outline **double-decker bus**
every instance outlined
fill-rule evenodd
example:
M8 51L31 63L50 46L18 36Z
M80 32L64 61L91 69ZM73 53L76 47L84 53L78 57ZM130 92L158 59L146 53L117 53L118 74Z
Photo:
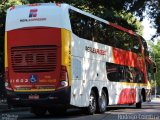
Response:
M95 112L104 113L108 105L135 104L137 108L141 108L142 101L146 101L147 98L146 93L151 90L147 86L148 81L146 65L146 55L144 54L146 50L142 42L141 37L132 31L90 14L67 4L42 3L44 4L37 4L18 6L9 8L7 12L5 35L5 85L7 93L7 98L8 104L16 107L21 106L31 107L32 112L37 115L43 115L47 111L50 113L61 113L66 111L70 107L77 107L84 108L88 114L94 114Z

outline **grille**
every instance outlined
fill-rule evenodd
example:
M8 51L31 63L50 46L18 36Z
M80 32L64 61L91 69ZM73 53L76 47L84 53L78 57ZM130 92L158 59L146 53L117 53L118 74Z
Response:
M33 46L15 47L11 48L11 61L14 72L39 72L54 71L56 68L57 50L57 46L53 46L55 45L51 46Z

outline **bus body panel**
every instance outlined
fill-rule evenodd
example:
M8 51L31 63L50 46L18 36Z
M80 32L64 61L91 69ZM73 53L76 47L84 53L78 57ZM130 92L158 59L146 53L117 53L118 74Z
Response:
M44 88L54 90L58 84L57 81L60 77L58 73L60 72L60 63L61 55L60 57L61 49L61 36L61 30L58 28L32 28L28 29L24 29L14 30L8 32L8 62L11 63L8 68L9 71L10 81L12 83L11 87L15 90L23 90L42 89ZM36 77L35 80L36 81L32 80L32 77Z
M4 47L5 45L4 50L5 54L4 52L5 58L4 57L5 64L4 62L5 66L3 67L8 68L8 51L7 48L8 48L7 44L8 46L7 42L8 38L7 40L7 32L5 32L5 38L4 45L5 43Z
M108 88L109 94L109 103L110 105L121 104L133 104L137 101L137 97L136 93L140 88L139 83L113 82L109 81L107 77L106 64L106 62L114 63L134 67L138 67L137 58L139 57L135 54L124 50L119 50L112 48L112 47L100 44L94 43L90 41L80 38L74 34L72 34L72 85L71 90L72 94L71 99L71 104L76 106L83 107L89 105L89 97L90 91L95 85L98 89L99 93L100 94L103 87L104 87ZM106 51L102 54L96 51L100 51L101 50ZM126 63L126 59L129 58L127 62ZM122 56L123 53L126 56ZM119 63L123 61L125 63ZM142 86L145 85L142 82ZM84 101L86 102L81 102L79 101ZM118 50L119 54L117 52Z
M8 103L14 106L35 106L39 105L44 106L51 107L55 105L66 105L70 103L71 67L71 53L70 49L71 45L70 33L70 29L68 11L68 5L64 4L63 7L58 6L54 4L41 4L43 5L31 6L28 5L24 6L20 6L7 10L6 27L5 52L6 56L5 61L5 67L8 79L6 80L11 86L11 90L7 88ZM62 70L65 66L67 74L66 77L68 83L67 87L62 87L61 82L62 74L66 74ZM51 10L55 14L49 14Z
M70 31L63 29L58 28L38 27L32 27L30 28L20 29L8 31L8 54L9 60L8 58L9 63L13 63L8 66L6 65L9 75L9 80L11 87L13 91L7 90L8 104L15 106L29 106L31 107L36 106L49 107L53 107L57 105L70 105L70 100L71 86L70 88L71 80L71 66L70 35ZM69 81L68 87L64 88L60 87L61 73L61 66L66 66L68 75L68 83ZM40 69L39 67L37 68L41 70L33 73L32 69L35 70L35 65L40 66L44 64L42 60L46 60L53 63L55 60L55 64L56 69L54 71L49 69L49 71L44 71L47 64ZM36 75L37 82L34 82L30 79L32 75ZM55 48L51 50L50 49L52 46L57 48L55 52ZM48 67L52 67L52 64L48 66ZM35 62L40 62L36 65ZM14 50L12 53L12 48ZM49 56L54 55L56 56ZM63 53L63 58L62 56Z
M61 31L61 46L62 50L61 55L61 65L66 66L67 69L69 86L71 86L72 82L72 71L71 64L72 66L72 61L71 52L72 54L71 47L71 32L69 30L65 29L62 28Z
M139 95L141 92L142 88L146 89L148 85L143 81L135 83L132 81L115 81L118 78L110 79L114 74L111 73L118 73L118 68L122 67L126 69L131 68L140 73L144 74L145 82L148 80L146 78L144 56L135 53L110 46L101 44L93 41L81 38L74 34L71 28L69 13L69 9L73 9L77 12L82 13L90 17L98 20L107 24L109 24L109 22L84 12L66 4L57 5L55 4L38 4L35 6L30 6L16 7L7 11L5 42L5 68L8 72L9 81L13 90L7 90L9 104L12 104L21 106L26 105L26 106L43 105L49 107L60 104L67 105L71 105L79 107L87 107L89 104L90 95L92 88L96 88L98 91L99 97L101 97L101 93L104 87L108 90L109 105L124 104L133 104L139 101ZM46 61L50 56L52 62L56 57L56 67L55 71L50 71L49 68L45 72L41 67L41 70L35 71L39 69L34 66L42 65L43 60ZM61 87L61 82L64 83L61 79L63 73L66 79L65 83L67 87ZM31 95L39 95L40 99L33 96L29 97ZM52 10L54 14L50 14ZM51 54L57 54L54 56ZM39 61L39 64L35 63ZM22 71L21 68L25 68Z
M36 6L23 5L25 6L16 6L16 7L12 9L8 9L7 13L6 22L6 26L5 30L8 31L21 28L30 27L38 27L40 26L49 27L64 28L70 30L71 30L70 25L68 24L69 20L68 9L69 6L66 4L61 5L63 6L58 6L54 4L40 4ZM51 14L51 10L53 13L55 14ZM68 22L66 22L67 20Z

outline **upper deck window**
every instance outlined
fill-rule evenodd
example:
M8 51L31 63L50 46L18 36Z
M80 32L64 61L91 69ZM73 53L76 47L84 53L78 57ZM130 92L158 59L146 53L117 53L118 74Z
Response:
M97 20L83 14L77 12L73 10L71 10L69 11L70 15L70 20L73 33L80 37L85 39L103 44L130 51L137 53L140 53L140 47L137 36L133 35L122 30L116 28L103 22Z

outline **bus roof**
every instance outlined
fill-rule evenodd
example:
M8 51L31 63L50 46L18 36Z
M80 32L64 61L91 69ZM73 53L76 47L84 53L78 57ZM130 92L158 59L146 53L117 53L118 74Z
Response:
M69 17L68 12L69 5L65 4L61 4L61 5L53 3L36 3L38 4L24 5L19 6L11 7L7 10L6 23L6 29L4 30L8 31L22 28L31 27L51 27L64 28L70 30L72 30L71 29L70 25L68 21L69 21Z
M90 17L99 21L103 22L126 32L136 35L133 31L112 23L96 16L92 14L81 10L70 5L63 3L64 4L54 3L34 3L36 4L23 5L10 7L7 11L6 27L6 31L26 27L38 26L57 27L65 28L66 29L71 30L71 26L67 23L66 24L66 19L69 20L68 9L71 9L75 11ZM59 19L50 12L53 11L59 14ZM29 14L34 14L35 11L35 16L35 17ZM53 21L53 19L55 23L56 22L54 25ZM57 19L55 22L55 18ZM38 14L37 16L36 17L36 14ZM40 16L38 18L38 15ZM37 11L35 10L38 9ZM15 17L16 15L16 19ZM32 19L33 18L35 19Z

